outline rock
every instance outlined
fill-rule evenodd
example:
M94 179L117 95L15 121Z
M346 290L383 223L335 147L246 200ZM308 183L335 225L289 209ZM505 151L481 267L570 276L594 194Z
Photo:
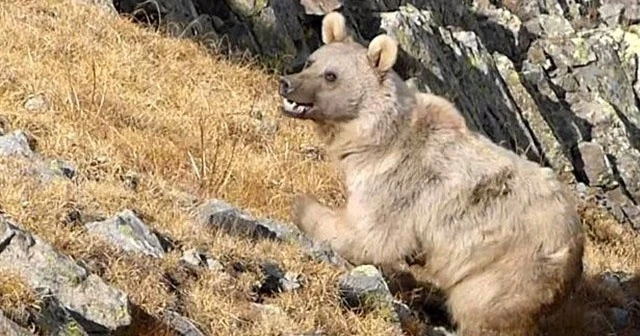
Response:
M338 283L342 301L348 308L364 309L366 310L376 308L387 308L391 312L391 318L397 325L399 334L402 325L411 318L412 314L410 308L403 303L394 299L382 274L374 265L361 265L340 276Z
M272 304L268 304L250 303L251 307L263 314L270 315L285 315L285 313L281 308L277 306Z
M17 130L5 135L0 137L0 156L21 156L29 158L35 155L30 146L26 135L23 131Z
M201 332L199 328L194 321L183 316L171 310L167 310L162 313L162 317L163 321L181 336L204 336L205 334Z
M90 233L101 237L126 251L139 252L157 258L164 258L165 252L157 236L149 230L149 229L135 214L132 210L126 209L110 219L98 222L92 222L85 224L85 229Z
M615 27L622 23L627 24L635 24L640 23L640 4L635 0L602 0L600 8L597 9L602 18L607 24L608 26Z
M36 112L43 112L49 108L49 104L46 98L43 94L37 94L27 97L25 104L24 105L24 106L27 111L35 113Z
M621 3L611 2L604 2L598 9L601 18L607 25L611 27L615 27L619 25L622 15L625 9L625 5Z
M198 206L195 211L195 218L200 224L208 226L231 235L245 237L252 239L268 239L284 241L294 241L300 244L307 254L314 259L331 263L335 265L347 265L346 261L330 249L324 244L313 241L304 236L300 231L293 227L289 227L271 220L262 219L258 220L246 212L233 206L226 202L216 199L211 199Z
M101 13L111 16L117 16L118 14L114 6L114 1L117 1L115 0L74 0L78 3L85 3L94 5L101 9Z
M30 146L27 136L22 130L17 130L0 137L0 156L11 157L16 161L21 168L19 171L11 171L11 173L33 175L38 176L40 181L45 182L49 182L59 177L65 177L71 179L76 176L76 170L74 166L64 161L56 159L48 160L33 151Z
M127 295L119 290L109 286L100 277L89 273L69 258L56 251L53 247L36 236L21 229L2 215L0 219L0 272L8 271L20 275L30 287L46 292L46 295L53 296L62 307L72 313L87 333L98 332L109 332L130 324L131 320Z
M298 274L288 272L286 273L275 263L268 262L261 265L261 269L263 273L264 277L260 284L254 287L254 291L259 296L270 296L277 293L296 290L302 287L301 278Z
M349 307L362 307L368 304L375 304L389 301L392 297L388 287L382 275L376 267L371 265L363 265L354 268L346 274L340 277L339 282L340 291L345 304Z
M530 131L518 112L518 105L510 98L508 88L502 79L492 56L475 33L468 31L451 31L439 26L430 12L420 10L413 6L407 5L394 12L381 14L381 27L398 40L399 44L411 59L400 60L399 67L407 68L427 91L450 98L464 116L470 128L491 138L494 142L511 149L526 151L527 157L535 161L541 161L541 154Z
M7 336L35 336L35 334L20 326L8 318L0 310L0 334Z
M214 259L207 253L201 249L193 248L184 252L181 261L182 261L193 266L204 267L208 268L209 270L220 271L224 269L223 265L219 261Z
M585 165L582 168L586 176L587 182L590 186L600 187L609 189L618 185L611 170L609 162L602 147L598 144L590 141L591 142L580 142L577 147L577 155L580 156L574 160L581 161Z
M546 120L540 112L536 102L521 82L519 73L516 70L514 65L506 56L496 53L493 55L497 68L503 81L507 84L509 94L518 108L523 119L531 130L535 134L542 158L548 164L558 173L570 173L573 169L572 164L563 153L563 146L555 136L553 129L548 125Z
M615 307L609 309L608 313L609 313L611 321L613 322L613 326L616 331L622 331L628 326L630 314L627 310Z
M44 334L54 336L88 336L87 332L84 329L71 315L72 314L53 297L43 296L43 300L40 305L40 309L36 317L36 323Z
M568 36L574 33L575 31L570 22L562 16L540 14L540 15L524 23L524 24L528 31L538 37L556 38L561 37Z
M342 7L342 0L300 0L300 4L301 3L305 10L305 14L312 15L318 15L323 16L330 12L334 11Z
M635 95L632 82L622 69L626 54L633 53L629 49L621 47L620 42L626 36L614 31L602 30L567 39L557 40L538 39L532 46L524 63L521 78L557 138L565 149L575 148L582 141L594 141L602 148L617 182L625 187L624 193L632 196L635 202L640 194L640 166L630 163L640 161L640 153L637 141L637 131L640 120L640 112L635 104ZM569 156L577 174L585 174L582 163Z

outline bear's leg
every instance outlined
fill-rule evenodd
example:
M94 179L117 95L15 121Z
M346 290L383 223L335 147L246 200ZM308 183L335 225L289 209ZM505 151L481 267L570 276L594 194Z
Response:
M385 262L386 255L383 249L376 248L375 244L358 233L349 222L346 217L341 215L342 209L333 210L319 203L314 197L307 195L297 195L294 201L293 210L293 222L305 235L314 240L321 242L327 242L334 251L350 262L356 264L374 263L374 261L383 264L393 264L396 260Z

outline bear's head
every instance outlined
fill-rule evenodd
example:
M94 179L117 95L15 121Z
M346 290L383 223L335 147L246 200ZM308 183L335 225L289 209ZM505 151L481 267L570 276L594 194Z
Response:
M397 43L390 36L383 34L377 36L366 47L354 41L347 31L344 15L332 11L323 18L322 27L322 37L323 45L310 55L303 69L298 73L281 77L279 91L283 99L283 111L287 116L323 122L345 122L359 117L361 105L368 95L385 94L382 87L386 76L396 61L398 50Z

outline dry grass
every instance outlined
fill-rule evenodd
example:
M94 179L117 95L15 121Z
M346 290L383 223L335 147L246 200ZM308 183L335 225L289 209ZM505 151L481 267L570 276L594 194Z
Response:
M0 0L0 114L8 129L25 129L33 137L38 153L74 162L80 174L74 183L62 181L43 186L20 174L0 173L0 206L20 223L78 261L82 261L111 284L127 292L141 311L136 314L138 323L125 332L131 335L169 335L152 318L168 307L179 307L209 335L275 335L282 331L305 332L321 328L329 335L384 335L390 326L384 312L359 315L340 309L334 284L338 271L326 265L308 262L297 246L251 241L208 232L193 223L183 205L190 199L173 187L178 187L199 198L219 197L261 216L288 220L290 196L299 191L311 191L327 202L341 202L340 184L330 164L307 158L301 147L315 142L309 125L283 118L279 115L275 80L251 62L230 62L188 41L167 38L138 27L124 19L96 19L97 9L63 0ZM147 224L185 248L200 246L224 260L241 260L253 268L263 260L277 260L285 269L302 273L307 280L306 289L269 298L266 302L280 307L283 313L272 315L258 314L247 297L258 276L250 271L236 278L223 277L212 271L200 271L196 277L185 276L177 292L167 284L166 274L180 273L176 265L181 254L179 247L162 260L153 260L137 255L125 255L90 236L67 219L70 212L79 211L84 215L109 217L128 207L144 215ZM640 270L639 239L607 221L596 218L587 224L594 233L586 252L591 274L611 269L636 273ZM1 308L17 314L34 300L29 291L4 275L0 280ZM50 102L46 111L30 112L24 108L25 99L34 94L42 94ZM136 190L131 190L124 181L132 171L142 177ZM596 309L591 291L578 309ZM4 160L0 165L10 172L12 163ZM575 319L576 309L565 315Z

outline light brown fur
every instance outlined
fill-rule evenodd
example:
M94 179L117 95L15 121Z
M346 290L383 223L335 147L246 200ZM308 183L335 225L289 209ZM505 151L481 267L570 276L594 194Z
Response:
M282 79L281 95L289 101L284 104L313 104L303 113L286 112L291 116L314 121L333 158L345 177L347 204L342 208L330 209L308 195L298 195L294 201L293 221L306 234L319 241L328 241L334 250L355 264L406 265L415 275L440 287L447 296L447 304L461 336L480 335L534 335L540 315L551 311L564 301L582 274L583 234L572 196L550 170L520 157L467 128L465 120L452 104L444 98L411 90L392 69L397 53L397 46L387 35L380 35L366 48L349 39L339 13L331 13L324 18L325 44L309 56L310 62L301 72Z

